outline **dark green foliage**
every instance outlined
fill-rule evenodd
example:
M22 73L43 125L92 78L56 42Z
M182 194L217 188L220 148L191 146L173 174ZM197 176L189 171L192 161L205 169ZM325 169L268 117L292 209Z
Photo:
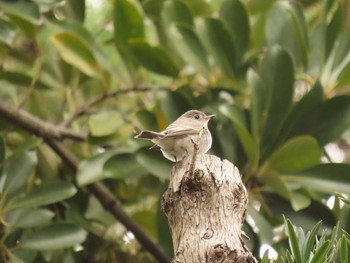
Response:
M277 262L349 262L349 225L350 163L331 163L337 156L328 148L333 146L349 160L350 96L350 27L343 1L317 1L311 6L304 6L298 1L225 0L217 1L192 0L143 1L115 0L100 2L101 6L92 7L90 1L0 1L0 99L7 104L24 110L61 129L65 128L88 137L83 141L65 140L66 146L80 158L78 170L74 174L46 143L15 123L0 119L0 261L37 263L42 262L83 262L90 257L97 262L155 262L146 249L142 248L132 234L111 216L85 187L91 183L102 182L106 184L129 215L171 256L172 250L168 226L160 208L160 200L169 179L171 165L159 152L149 150L150 144L133 138L140 129L161 130L188 109L198 109L217 116L210 124L213 137L212 153L233 162L239 169L249 193L248 217L244 225L251 240L247 242L258 258L262 244L270 244L279 255ZM266 252L260 262L271 262ZM280 231L283 225L288 237ZM296 230L291 222L301 227Z

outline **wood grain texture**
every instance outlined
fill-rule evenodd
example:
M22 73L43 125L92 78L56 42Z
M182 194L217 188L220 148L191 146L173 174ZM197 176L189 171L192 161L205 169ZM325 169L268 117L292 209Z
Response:
M222 160L214 155L198 155L196 160L194 172L190 174L190 157L178 163L173 167L169 187L163 196L162 203L162 207L168 218L172 236L175 256L172 263L189 263L220 262L225 263L232 262L257 262L244 244L242 237L241 227L245 217L247 200L247 192L241 180L240 174L237 168L227 160Z

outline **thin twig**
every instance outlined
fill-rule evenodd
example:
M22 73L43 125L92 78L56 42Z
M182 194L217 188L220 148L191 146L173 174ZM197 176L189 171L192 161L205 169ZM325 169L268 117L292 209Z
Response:
M136 92L141 92L152 91L157 89L158 90L160 88L150 87L149 86L141 87L136 86L126 89L116 90L106 93L100 95L95 98L92 99L81 106L65 120L58 125L61 127L67 127L78 118L88 113L91 107L92 107L106 100L107 99L111 98L124 94Z
M56 139L57 135L53 127L59 131L59 128L32 115L22 110L19 110L10 106L5 106L5 103L0 100L0 117L12 124L22 127L23 129L43 138L48 145L57 153L66 164L69 167L75 172L77 171L79 162L78 158L64 143ZM106 186L99 182L87 186L88 190L97 198L103 207L113 215L115 219L119 220L128 230L132 232L141 245L149 251L160 263L168 263L171 261L161 249L138 225L138 224L125 213L120 204L113 194Z

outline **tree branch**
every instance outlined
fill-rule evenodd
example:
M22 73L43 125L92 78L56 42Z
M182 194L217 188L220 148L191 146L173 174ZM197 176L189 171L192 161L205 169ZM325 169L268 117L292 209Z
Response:
M57 132L58 127L43 121L32 115L22 110L18 110L7 105L2 101L0 99L0 116L11 124L15 124L21 127L25 130L34 134L39 137L42 137L45 141L62 159L66 164L69 167L75 172L77 171L79 161L78 157L73 154L65 144L57 139L63 138L61 133ZM161 263L169 263L170 259L164 253L158 245L139 227L137 223L126 214L122 208L119 202L108 188L101 183L97 182L87 186L88 190L96 197L104 208L108 211L130 231L131 231L139 242L144 247Z
M143 92L155 90L157 88L148 86L140 87L136 86L127 89L117 90L112 91L98 96L85 103L85 104L81 106L65 120L58 125L61 127L66 127L70 126L72 122L76 120L78 118L86 114L89 110L89 109L97 104L102 102L107 99L111 98L124 94L135 92Z
M9 120L10 123L19 126L24 129L30 132L35 134L40 137L45 138L52 138L62 140L60 139L68 138L77 140L82 141L86 139L86 136L75 132L67 128L63 127L58 127L51 124L40 119L35 116L30 114L23 110L8 106L4 101L0 99L0 117Z

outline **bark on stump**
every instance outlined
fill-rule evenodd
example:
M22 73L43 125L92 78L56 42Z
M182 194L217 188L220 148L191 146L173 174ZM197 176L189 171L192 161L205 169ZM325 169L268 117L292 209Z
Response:
M173 263L216 263L257 262L245 245L242 239L242 233L241 229L243 221L245 217L247 200L247 193L238 170L232 163L212 155L198 155L196 159L195 167L192 174L189 172L191 163L191 157L174 165L171 176L169 186L163 196L162 203L162 207L167 216L171 230L174 249L174 256Z

